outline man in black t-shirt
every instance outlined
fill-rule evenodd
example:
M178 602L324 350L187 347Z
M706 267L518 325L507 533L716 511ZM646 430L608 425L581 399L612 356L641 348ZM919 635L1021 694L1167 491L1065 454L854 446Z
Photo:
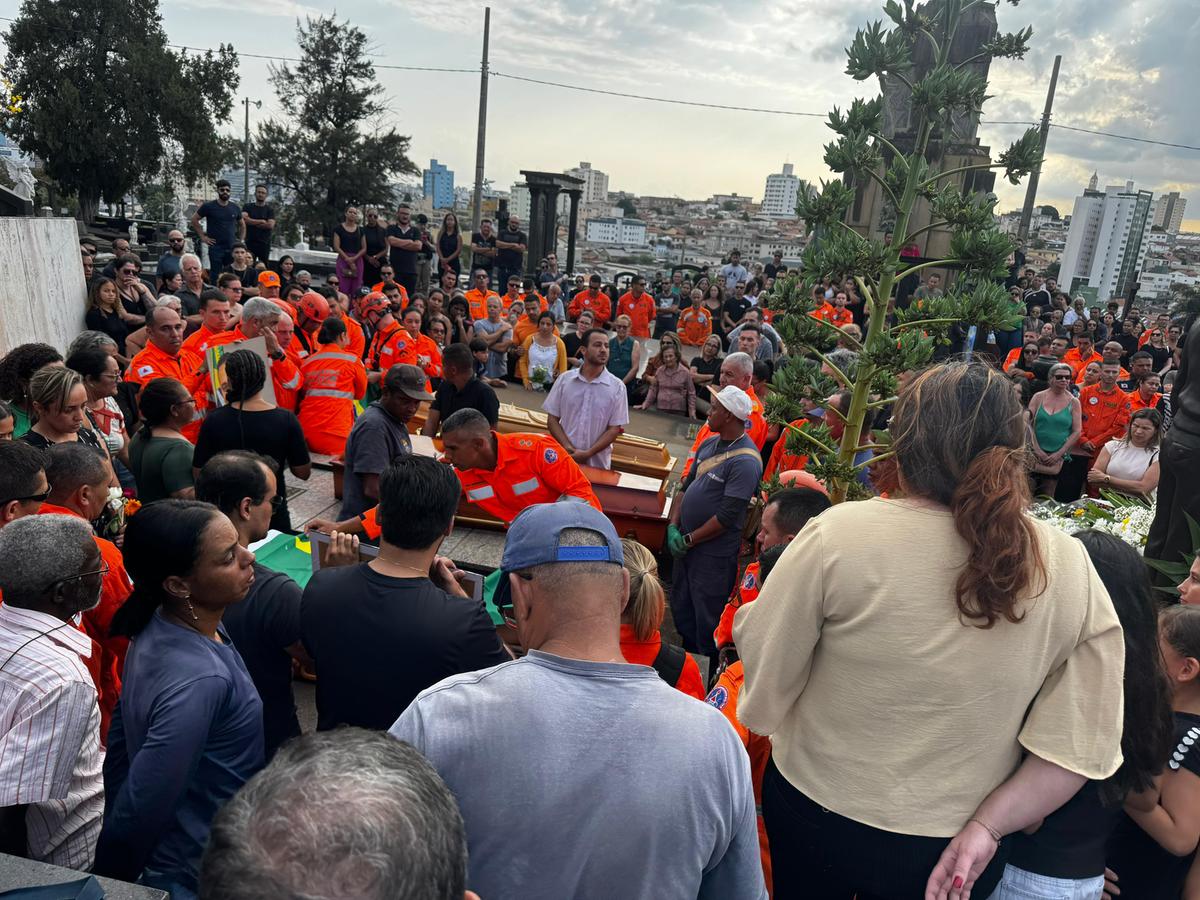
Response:
M462 489L453 468L428 456L407 455L394 459L381 474L378 519L382 530L379 555L369 563L316 571L305 589L301 604L301 637L319 672L316 697L319 731L347 725L376 729L388 729L420 692L448 676L489 668L511 659L501 644L482 601L473 601L454 578L452 562L437 553L451 529Z
M510 215L507 225L497 236L495 242L498 285L505 286L512 275L522 276L524 255L527 248L527 235L519 229L520 221L516 215Z
M463 342L448 345L442 356L443 378L429 409L421 434L435 438L440 430L440 425L451 415L461 409L470 408L482 413L493 428L498 423L499 401L493 388L475 374L474 357L469 346Z
M753 305L751 301L745 297L745 283L738 282L723 305L722 314L722 324L726 332L737 326L741 321L745 314Z
M489 277L489 288L494 282L492 278L496 254L496 236L492 228L492 221L485 217L480 224L480 231L472 233L471 244L472 253L471 262L472 270L479 269L486 271Z
M253 258L247 245L239 241L234 244L231 251L231 262L223 269L222 273L214 273L214 275L223 274L232 274L242 283L244 297L258 296L257 283L257 275L253 267Z
M268 264L272 234L276 223L273 207L267 204L267 187L261 184L254 187L254 203L246 204L242 212L246 246L254 260Z
M216 182L218 198L203 203L192 216L191 224L201 241L209 246L209 271L215 278L230 261L232 248L235 242L244 236L245 225L240 207L230 200L231 186L227 180L221 179ZM200 219L205 219L205 227L201 228Z
M394 271L396 282L403 286L409 295L415 292L417 285L418 257L423 248L420 230L411 223L411 208L406 204L401 204L397 211L396 222L387 228L387 238L390 249L390 263Z
M787 267L782 264L782 251L774 251L772 261L768 263L764 267L764 275L768 278L778 278L781 273L787 272Z

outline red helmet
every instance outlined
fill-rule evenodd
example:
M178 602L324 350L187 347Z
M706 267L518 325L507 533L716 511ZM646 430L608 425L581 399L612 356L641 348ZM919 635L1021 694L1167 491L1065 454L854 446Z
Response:
M360 320L367 321L371 313L382 314L389 311L389 304L385 295L380 292L373 292L358 298L357 303L357 312Z
M319 324L329 317L331 313L328 301L321 295L310 290L300 298L297 308L300 314Z

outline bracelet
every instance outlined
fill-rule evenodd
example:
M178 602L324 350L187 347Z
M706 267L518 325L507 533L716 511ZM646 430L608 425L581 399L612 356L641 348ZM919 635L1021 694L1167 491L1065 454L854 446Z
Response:
M984 828L996 842L998 844L1000 843L1003 837L1000 832L977 817L973 817L968 820L968 822L974 822Z

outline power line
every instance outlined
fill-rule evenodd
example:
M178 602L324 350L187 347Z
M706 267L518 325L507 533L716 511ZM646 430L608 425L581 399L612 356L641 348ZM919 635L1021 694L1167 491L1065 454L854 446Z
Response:
M588 87L510 74L492 70L492 76L530 83L589 93L654 102L733 111L762 113L780 115L810 117L825 119L828 114L718 104L696 101L648 96Z
M373 68L392 70L477 74L479 69L444 67L416 66L376 63L372 62ZM239 58L243 57L270 61L299 63L304 61L299 58L286 57L237 51ZM194 47L169 43L168 46L174 49L202 53L213 52L208 48Z

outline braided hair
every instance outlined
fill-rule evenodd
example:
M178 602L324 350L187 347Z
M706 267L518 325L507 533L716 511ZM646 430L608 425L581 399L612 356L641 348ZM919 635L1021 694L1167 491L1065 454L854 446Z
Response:
M226 374L226 398L229 403L245 402L263 390L266 381L267 371L265 363L261 357L252 351L242 349L233 351L223 356L222 361Z

